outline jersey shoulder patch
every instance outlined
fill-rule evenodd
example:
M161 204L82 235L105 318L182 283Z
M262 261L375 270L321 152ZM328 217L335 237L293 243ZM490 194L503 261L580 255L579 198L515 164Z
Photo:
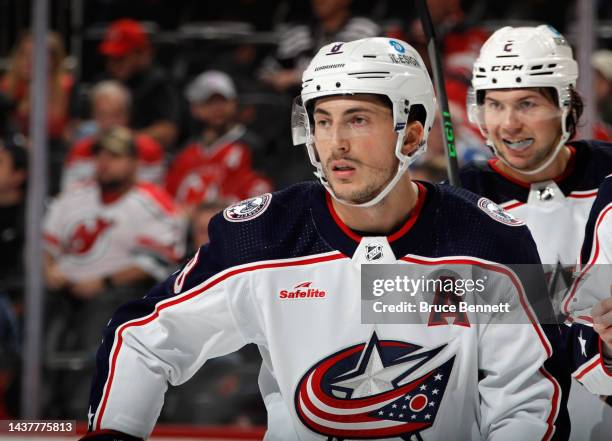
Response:
M273 194L267 193L241 201L229 206L223 211L223 215L226 220L230 222L244 222L255 218L263 214L270 204Z
M477 206L489 216L493 219L501 223L511 226L520 226L525 225L525 222L517 218L489 199L482 197L477 201Z

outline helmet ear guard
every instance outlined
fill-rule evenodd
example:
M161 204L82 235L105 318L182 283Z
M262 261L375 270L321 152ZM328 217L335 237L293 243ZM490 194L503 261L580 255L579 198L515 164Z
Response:
M411 163L426 150L427 138L432 127L435 116L435 97L430 77L420 56L413 47L399 40L380 37L376 37L343 43L338 42L322 47L303 74L301 95L294 100L292 115L292 136L294 145L305 144L312 164L316 169L315 174L333 197L344 204L365 207L374 205L382 200L395 185ZM378 95L388 98L392 106L393 128L398 136L395 148L395 154L399 162L396 174L384 189L372 200L362 204L353 204L337 197L329 185L315 149L312 122L309 112L312 103L319 98L338 95L358 95L361 94ZM402 152L405 131L409 120L410 113L422 108L424 135L416 151L408 156Z

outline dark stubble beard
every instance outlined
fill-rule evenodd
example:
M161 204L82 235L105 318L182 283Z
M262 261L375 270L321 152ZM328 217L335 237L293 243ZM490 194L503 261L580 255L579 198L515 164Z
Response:
M132 185L132 179L112 179L104 181L99 179L97 181L101 191L104 193L117 193L125 191L129 189Z
M328 180L329 183L336 196L344 200L353 204L361 204L366 203L375 198L388 184L392 180L396 173L398 164L397 163L391 168L376 168L366 165L359 161L347 158L335 158L333 157L328 160L325 170L327 176L330 176L331 172L330 161L337 159L345 159L349 160L355 164L360 165L365 168L369 168L372 170L379 176L383 174L387 176L382 183L371 182L364 188L360 190L356 190L347 195L342 195L337 192L332 181Z

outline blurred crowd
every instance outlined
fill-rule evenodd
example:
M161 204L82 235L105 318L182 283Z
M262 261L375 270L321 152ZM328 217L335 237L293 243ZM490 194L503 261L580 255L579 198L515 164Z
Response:
M44 336L44 417L83 419L100 331L118 304L144 295L148 289L180 266L193 250L208 241L207 225L212 216L232 202L280 189L313 176L305 150L291 146L290 117L292 98L299 93L302 72L317 49L324 44L379 35L402 39L417 47L428 60L425 39L413 2L330 0L260 2L239 0L224 2L213 13L209 2L185 2L179 21L182 38L172 52L148 20L128 10L123 17L110 17L102 10L94 23L104 22L103 33L83 56L77 72L64 49L71 36L49 31L46 39L49 59L47 124L49 196L43 225L45 254L44 277L46 288ZM11 51L3 55L7 62L0 78L0 324L0 420L19 416L19 384L24 276L23 248L30 129L33 35L21 28ZM549 11L556 2L516 2L491 12L480 1L430 0L429 5L440 44L460 163L490 156L477 129L468 122L465 104L473 63L480 47L500 21L515 24L548 21L562 29L576 19ZM260 363L257 348L246 348L239 353L207 364L188 386L169 392L161 420L206 423L265 424L265 412L255 386ZM596 139L612 140L612 53L610 41L599 41L592 59L597 106ZM442 132L438 126L431 134L427 153L412 168L416 178L437 182L446 178ZM167 26L166 17L159 16L160 24ZM495 25L487 26L487 19L496 19Z

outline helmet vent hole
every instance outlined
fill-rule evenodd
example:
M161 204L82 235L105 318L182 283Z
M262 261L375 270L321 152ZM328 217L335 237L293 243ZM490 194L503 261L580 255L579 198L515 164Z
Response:
M553 68L557 66L557 64L550 64L549 63L548 68Z
M517 83L521 83L522 81L523 80L519 77L517 77L516 80Z
M480 67L478 68L479 72L485 73L486 71L484 68Z
M321 88L321 86L319 85L316 86L317 91L319 91Z
M495 78L493 78L492 81L495 85L497 83L497 79Z
M534 70L538 70L542 69L543 65L534 65L536 66L532 66L531 68L532 72Z
M337 82L336 85L337 88L341 87L341 83L339 82Z

